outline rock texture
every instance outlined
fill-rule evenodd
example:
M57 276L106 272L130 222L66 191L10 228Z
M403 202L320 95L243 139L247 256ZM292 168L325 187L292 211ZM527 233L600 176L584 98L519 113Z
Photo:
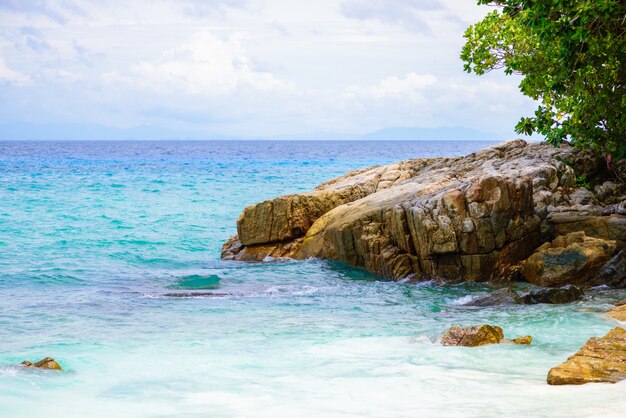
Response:
M460 346L473 347L491 344L506 343L525 344L529 344L533 341L531 336L527 336L505 341L502 328L498 326L494 326L485 324L481 324L466 328L464 328L454 325L444 334L441 340L441 344L445 346Z
M35 363L31 363L31 362L26 360L20 363L26 367L55 370L62 370L61 366L52 358L47 357Z
M464 157L411 160L389 165L356 171L323 184L310 192L279 197L245 208L237 223L238 233L223 246L222 257L227 260L259 261L284 257L299 259L318 257L342 261L392 279L405 278L480 281L506 281L519 277L519 263L529 257L537 247L560 231L579 225L583 216L600 219L589 221L607 236L623 236L612 226L624 224L626 241L626 217L621 215L603 216L602 204L622 192L619 185L605 184L597 194L573 187L576 176L574 158L573 149L566 144L557 149L547 144L529 144L521 140L514 140ZM565 216L576 221L565 223Z
M484 307L505 305L520 304L522 300L518 293L510 287L499 289L489 294L484 296L478 297L462 305L467 306Z
M467 306L485 307L518 304L538 304L542 303L549 304L562 304L571 303L582 299L584 293L582 289L573 285L569 285L559 288L549 288L532 291L520 294L510 287L499 289L487 295L476 298L462 305Z
M598 382L606 382L615 383L626 378L626 332L623 328L617 327L601 338L591 338L577 353L570 357L562 364L551 369L548 374L547 383L553 385L561 385L572 384L577 385Z
M558 237L550 243L545 243L540 247L526 260L522 264L522 274L525 279L532 283L543 286L559 286L566 283L587 284L611 258L617 246L614 241L588 237L582 232L574 232Z
M542 303L549 304L565 304L574 302L580 300L585 295L581 288L573 285L568 285L560 288L548 288L529 292L521 297L521 303L526 304L538 304Z
M626 322L626 305L619 305L614 308L607 313L608 316L622 322Z

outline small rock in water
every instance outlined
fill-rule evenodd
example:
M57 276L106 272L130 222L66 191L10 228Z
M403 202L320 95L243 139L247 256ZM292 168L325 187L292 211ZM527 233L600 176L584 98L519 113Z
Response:
M204 297L219 297L232 296L232 294L228 293L205 292L180 292L176 293L167 293L163 296L170 297L181 298Z
M542 303L549 304L566 304L580 300L584 295L583 291L579 287L572 285L568 285L560 288L548 288L529 292L521 297L521 303L526 304L538 304Z
M52 358L46 357L38 362L32 363L26 360L20 363L26 367L46 369L55 370L62 370L61 366Z
M512 340L513 343L523 345L530 345L532 342L532 336L522 336L524 337L519 337Z
M581 349L560 365L553 368L548 372L547 383L551 385L578 385L597 382L604 382L615 383L626 378L626 332L622 327L617 327L601 338L596 337L589 339Z
M533 338L528 336L517 338L513 340L505 340L502 328L498 326L494 326L486 324L481 324L465 328L454 325L445 333L441 340L441 344L445 346L459 346L474 347L491 344L496 344L506 342L512 342L516 344L530 344Z

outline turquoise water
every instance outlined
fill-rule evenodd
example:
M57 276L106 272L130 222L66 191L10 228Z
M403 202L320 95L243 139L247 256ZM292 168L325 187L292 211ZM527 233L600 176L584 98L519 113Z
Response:
M236 218L245 205L281 194L307 190L321 182L352 169L409 158L465 154L484 147L487 143L439 142L405 143L289 142L0 142L0 417L62 416L213 417L379 417L624 416L626 384L549 387L545 383L547 371L576 351L590 336L602 335L617 324L601 315L609 302L626 295L600 288L589 293L586 300L566 306L520 306L470 309L460 303L492 289L484 284L443 287L430 283L413 284L384 281L364 271L336 263L316 260L249 264L219 261L221 244L235 231ZM501 325L507 337L531 334L535 341L528 347L505 345L471 348L441 347L436 341L451 324L470 325L483 322ZM13 366L25 359L35 361L45 356L55 357L67 371L61 373L36 371ZM225 294L219 297L173 298L165 294L197 291Z

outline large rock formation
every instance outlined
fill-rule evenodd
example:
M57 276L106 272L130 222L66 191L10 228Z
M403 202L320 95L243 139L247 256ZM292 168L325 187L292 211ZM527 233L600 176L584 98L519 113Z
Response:
M233 236L223 247L222 258L230 260L261 261L268 257L288 257L299 259L318 257L337 260L363 267L373 272L393 279L412 278L431 278L474 281L505 280L515 276L519 270L518 263L530 256L541 243L553 237L555 228L548 219L550 214L574 208L574 214L589 214L603 218L601 211L588 209L599 199L573 187L576 175L573 150L566 144L559 148L544 144L529 144L521 140L516 140L460 158L419 159L356 171L321 185L311 192L279 197L245 208L237 223L238 235ZM626 218L620 215L612 215L620 222ZM610 193L613 188L606 186L602 193Z
M562 364L553 368L549 372L547 379L548 384L557 385L573 384L577 385L596 382L606 382L615 383L626 378L626 331L618 326L601 338L591 338L581 349Z

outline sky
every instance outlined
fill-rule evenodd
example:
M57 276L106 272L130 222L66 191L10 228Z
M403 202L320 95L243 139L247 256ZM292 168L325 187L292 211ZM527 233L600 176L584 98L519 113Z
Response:
M25 134L41 125L52 137L64 135L68 129L96 129L114 137L119 130L194 138L245 138L278 137L327 132L357 135L386 128L409 127L462 127L514 138L514 127L520 116L531 114L535 105L518 91L519 77L493 73L480 77L464 73L460 55L465 28L493 9L467 0L0 0L0 135Z

